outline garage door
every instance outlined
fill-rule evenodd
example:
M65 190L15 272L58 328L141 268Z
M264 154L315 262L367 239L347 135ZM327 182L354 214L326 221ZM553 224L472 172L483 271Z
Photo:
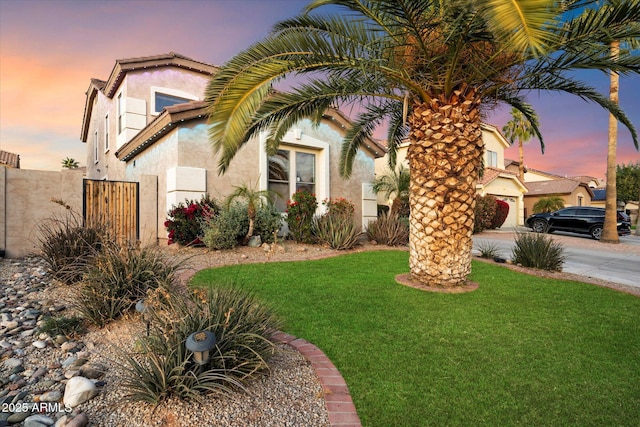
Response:
M505 197L499 198L509 204L509 210L507 218L501 228L511 227L515 227L517 225L518 213L517 207L517 203L515 198Z

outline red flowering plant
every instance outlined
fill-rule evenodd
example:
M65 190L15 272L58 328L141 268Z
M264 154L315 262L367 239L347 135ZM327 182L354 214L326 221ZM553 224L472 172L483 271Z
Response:
M509 208L510 208L508 203L502 200L496 200L496 211L491 224L490 228L495 229L500 228L504 223L509 213Z
M200 238L203 234L202 230L202 226L209 217L217 215L220 209L217 203L207 195L202 197L200 201L190 200L185 200L185 203L180 203L172 208L168 213L168 218L164 224L168 232L168 244L177 243L186 246L197 246L203 244Z
M291 236L296 242L309 243L313 243L312 224L313 218L318 205L315 195L305 190L301 190L293 194L292 199L287 201L287 222Z

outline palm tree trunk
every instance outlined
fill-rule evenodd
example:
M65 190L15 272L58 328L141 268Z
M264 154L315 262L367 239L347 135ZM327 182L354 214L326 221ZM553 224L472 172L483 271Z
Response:
M409 120L410 130L408 154L411 178L410 191L410 271L413 280L428 286L450 288L464 285L471 270L472 235L476 200L476 184L484 147L482 139L479 109L480 100L476 98L474 89L464 88L447 98L432 99L429 103L415 104Z
M608 144L607 165L605 211L605 218L602 235L600 241L606 243L619 243L619 237L617 231L617 213L616 168L617 128L617 121L613 115L609 114ZM617 104L619 96L619 75L615 72L610 72L610 101ZM615 41L611 43L611 57L617 58L619 50L620 41Z
M523 145L524 145L522 140L519 140L519 177L522 183L524 183L524 160Z

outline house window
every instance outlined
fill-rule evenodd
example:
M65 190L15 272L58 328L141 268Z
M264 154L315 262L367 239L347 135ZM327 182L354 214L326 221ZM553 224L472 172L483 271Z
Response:
M268 158L268 189L276 193L275 202L275 206L279 212L284 212L286 209L286 201L297 191L305 190L313 194L316 192L316 154L311 152L292 150L278 150L277 154Z
M162 111L166 107L178 104L186 103L192 100L159 92L155 92L155 111L158 113Z
M108 152L109 150L109 116L108 113L105 117L105 122L104 124L105 128L104 132L105 142L105 152Z
M200 99L192 94L191 93L176 89L164 87L152 86L150 96L150 112L154 115L161 113L164 108L174 105L186 103Z
M497 152L491 151L492 150L487 150L486 155L486 166L489 167L498 167L498 165Z
M123 127L123 121L125 112L124 99L122 95L122 93L120 93L117 98L117 104L118 126L118 134L119 134L124 130Z
M98 131L95 131L94 136L94 163L98 164L98 148L99 144L98 135Z
M583 196L579 196L577 197L578 205L579 206L583 206Z

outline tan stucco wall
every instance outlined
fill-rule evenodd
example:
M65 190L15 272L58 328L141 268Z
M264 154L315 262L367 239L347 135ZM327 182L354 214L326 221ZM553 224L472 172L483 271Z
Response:
M0 181L0 188L4 185L4 192L0 193L0 227L4 223L3 231L0 235L0 247L6 250L6 256L10 258L17 258L39 252L38 245L39 234L38 228L43 222L52 218L63 218L67 213L65 208L51 201L55 199L64 201L81 219L83 206L83 171L66 170L58 172L0 168L0 175L4 176Z
M486 186L481 193L483 195L491 194L501 200L503 200L510 204L510 209L506 220L502 227L511 227L524 224L524 198L521 190L517 183L511 179L497 178Z

